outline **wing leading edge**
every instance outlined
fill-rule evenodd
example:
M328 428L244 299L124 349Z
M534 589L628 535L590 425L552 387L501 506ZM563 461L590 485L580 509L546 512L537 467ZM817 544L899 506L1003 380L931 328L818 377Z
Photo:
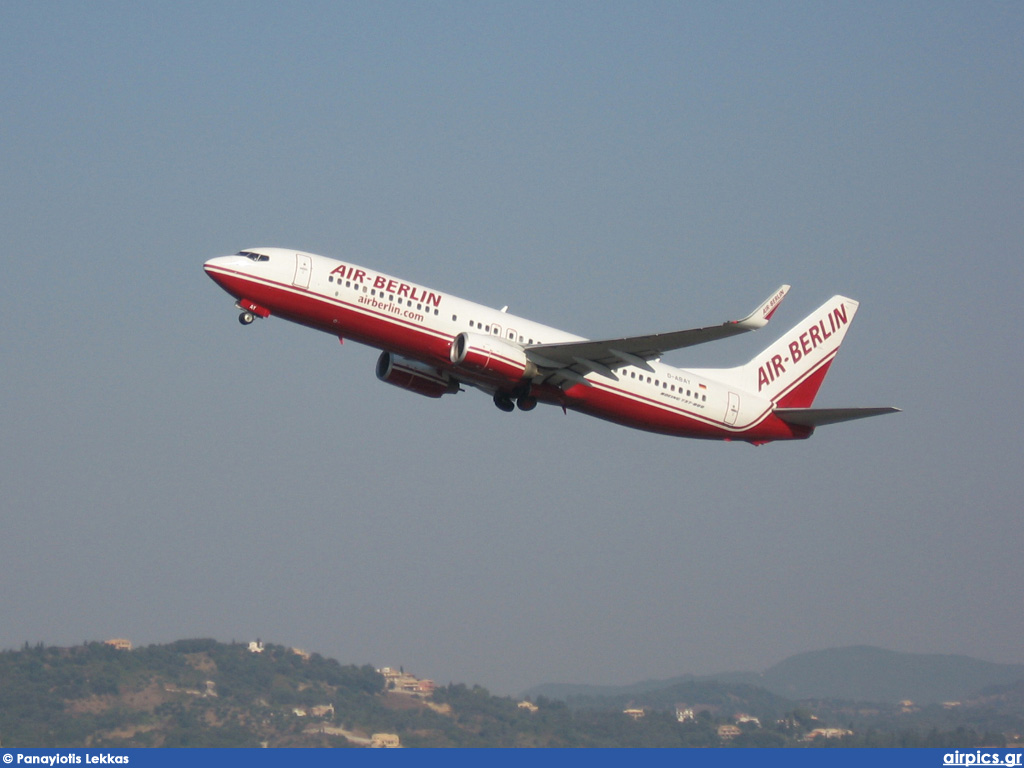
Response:
M744 319L707 327L648 335L605 340L539 344L525 348L526 356L538 366L573 383L588 383L581 377L593 372L618 380L615 369L629 365L652 370L647 361L658 359L666 352L721 339L758 329L766 325L791 286L783 285Z

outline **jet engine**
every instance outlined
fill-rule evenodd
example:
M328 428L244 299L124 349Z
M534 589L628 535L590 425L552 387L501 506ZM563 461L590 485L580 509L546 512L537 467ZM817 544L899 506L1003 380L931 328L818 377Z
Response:
M506 341L499 337L469 332L462 332L456 336L452 343L450 357L452 363L461 368L500 380L516 382L534 377L538 372L537 366L527 358L524 349L518 345Z
M381 381L428 397L439 398L445 394L459 392L458 382L436 368L425 363L395 355L386 351L381 353L376 365L376 376Z

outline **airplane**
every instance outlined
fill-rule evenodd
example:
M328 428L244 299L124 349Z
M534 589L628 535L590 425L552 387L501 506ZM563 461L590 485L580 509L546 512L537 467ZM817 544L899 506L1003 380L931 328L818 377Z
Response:
M894 412L897 408L812 408L812 403L860 304L853 299L835 295L745 365L721 369L681 369L659 361L666 352L737 335L766 326L791 287L783 284L745 318L700 328L603 340L590 340L495 309L357 265L306 252L277 248L253 248L205 261L204 271L235 300L243 326L271 315L382 350L375 367L378 380L427 397L438 398L471 387L487 392L501 411L530 411L539 403L551 404L640 430L674 436L764 444L772 441L808 438L818 426Z

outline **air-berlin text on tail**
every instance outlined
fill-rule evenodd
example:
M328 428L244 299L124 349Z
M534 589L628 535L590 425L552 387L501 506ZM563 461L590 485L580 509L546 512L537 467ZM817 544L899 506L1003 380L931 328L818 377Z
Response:
M383 275L370 275L364 269L340 265L329 273L341 280L348 280L364 285L368 285L376 289L402 297L414 302L419 302L436 307L440 306L442 295Z
M779 376L786 372L786 364L796 364L805 356L824 343L837 331L848 324L848 316L847 307L841 303L837 308L831 309L826 316L799 334L796 339L788 343L789 355L785 358L778 354L773 355L770 360L758 368L758 391L771 384Z

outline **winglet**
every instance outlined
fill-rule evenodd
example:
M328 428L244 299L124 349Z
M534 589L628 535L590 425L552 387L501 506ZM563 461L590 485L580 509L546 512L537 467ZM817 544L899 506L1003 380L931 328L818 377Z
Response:
M790 285L782 285L760 306L756 310L746 317L734 323L747 330L755 330L765 326L778 308L791 287Z

